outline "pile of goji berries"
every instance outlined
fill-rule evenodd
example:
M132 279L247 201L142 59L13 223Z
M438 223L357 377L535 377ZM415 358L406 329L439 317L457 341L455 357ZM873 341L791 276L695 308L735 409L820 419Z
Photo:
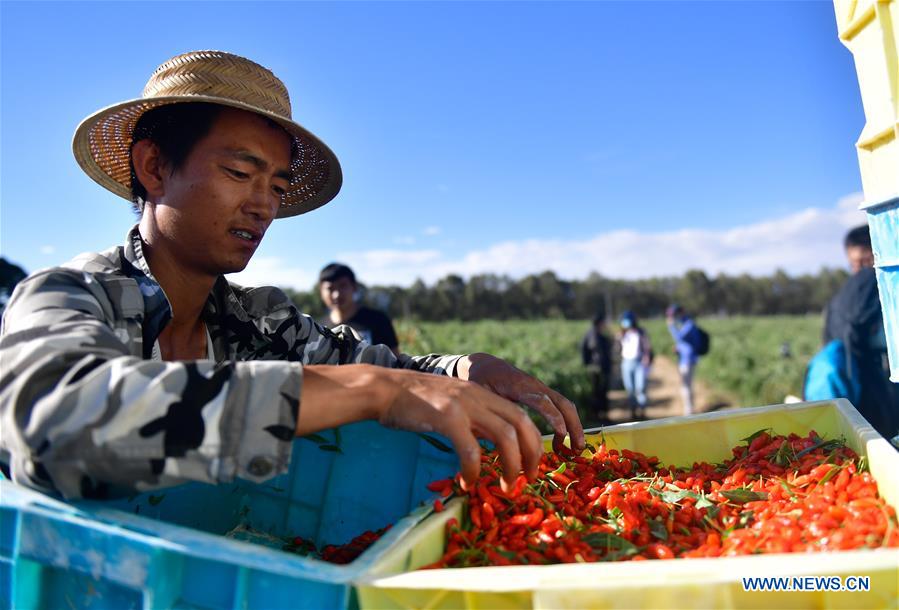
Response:
M319 552L314 543L299 536L293 538L290 543L284 546L282 550L313 557L335 564L347 564L353 561L379 539L392 526L388 525L376 531L369 530L357 536L347 543L340 545L327 545Z
M630 451L588 446L592 456L580 456L561 450L543 455L537 480L529 485L522 474L508 494L499 487L501 471L495 451L482 456L480 477L474 487L463 493L458 478L432 482L429 488L445 497L454 492L468 495L468 512L461 525L455 518L448 521L446 551L441 560L427 567L454 567L710 557L777 552L799 552L899 546L896 512L879 497L874 479L866 469L865 461L839 440L824 441L813 431L807 436L773 436L763 429L732 450L733 458L721 464L694 463L691 468L662 467L657 458ZM444 505L438 499L434 507L440 511Z

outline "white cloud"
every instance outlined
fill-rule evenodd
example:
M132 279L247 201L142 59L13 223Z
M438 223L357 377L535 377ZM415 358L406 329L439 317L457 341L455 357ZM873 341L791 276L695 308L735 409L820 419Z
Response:
M403 236L399 237L393 238L393 242L397 245L414 245L415 241L415 238L410 236Z
M46 255L50 255L55 254L56 250L55 246L51 245L44 245L40 247L40 253Z
M308 269L303 269L292 267L280 257L267 256L257 257L252 258L246 269L241 272L229 275L227 279L243 286L263 286L267 285L292 288L300 290L309 290L318 280L317 274L310 273Z
M430 284L452 272L466 277L481 273L506 274L516 278L550 269L564 279L581 279L595 271L607 277L629 279L681 274L689 269L702 269L711 275L719 273L763 275L780 268L791 274L818 271L822 266L839 267L846 265L841 242L848 228L865 223L865 214L857 209L863 197L857 193L845 197L829 208L807 208L787 215L756 223L718 230L684 228L665 232L643 232L632 230L618 230L601 233L585 240L547 239L508 240L458 254L435 249L416 250L388 249L342 252L337 258L349 264L364 283L371 285L409 285L420 277ZM277 256L252 260L247 270L233 276L234 281L250 285L271 284L308 290L317 278L305 271L288 268Z
M343 252L338 254L338 259L351 266L359 279L369 285L409 285L425 270L434 266L439 266L442 256L440 251L434 249L420 250L400 250L382 249L369 251Z
M498 273L517 277L549 270L566 279L581 279L595 271L608 277L629 279L681 274L689 269L702 269L710 274L768 274L780 268L792 274L818 271L822 266L837 267L846 265L841 243L847 229L865 222L865 214L857 209L862 199L861 194L853 194L843 198L832 208L809 208L784 216L761 222L719 230L685 228L666 232L642 232L631 230L618 230L598 234L591 238L578 241L553 239L507 240L454 257L433 251L426 259L403 253L397 257L395 267L384 263L370 267L365 266L365 253L353 254L360 263L354 270L369 284L390 284L408 285L418 277L430 283L452 272L466 277L481 273Z
M437 235L441 233L441 228L437 226L429 226L422 229L422 234L426 236L433 236Z

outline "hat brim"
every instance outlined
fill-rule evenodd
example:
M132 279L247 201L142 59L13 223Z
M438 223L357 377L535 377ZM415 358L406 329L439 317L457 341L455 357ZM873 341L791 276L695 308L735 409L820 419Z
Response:
M148 110L165 105L180 103L205 102L248 111L266 117L281 126L295 140L297 153L291 164L291 182L277 218L290 217L313 210L331 201L342 187L342 172L336 155L317 137L298 123L254 106L215 96L191 95L172 96L134 99L104 108L84 119L75 131L72 147L76 161L88 176L103 187L128 201L132 201L131 190L130 152L133 129L139 118Z

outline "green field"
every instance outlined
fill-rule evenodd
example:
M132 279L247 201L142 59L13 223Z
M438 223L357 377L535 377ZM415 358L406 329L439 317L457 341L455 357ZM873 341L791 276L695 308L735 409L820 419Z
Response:
M697 374L711 389L725 394L739 406L751 406L782 403L787 394L801 396L805 369L809 360L821 346L822 318L817 316L780 316L758 317L708 318L698 321L711 335L711 351L700 363ZM648 322L647 328L656 342L657 353L671 354L673 343L662 320ZM788 343L790 355L786 357L781 353L781 346Z
M711 389L714 399L740 406L750 406L781 403L787 394L801 395L803 375L807 362L820 346L821 316L702 318L698 323L711 334L711 353L701 360L696 375ZM396 324L402 350L408 353L463 353L485 351L506 359L520 368L538 377L579 404L587 404L588 384L580 359L579 342L590 323L583 321L546 320L542 321L491 321L439 323L400 321ZM645 324L657 354L672 355L672 341L662 320L649 320ZM790 356L782 356L781 345L789 343Z

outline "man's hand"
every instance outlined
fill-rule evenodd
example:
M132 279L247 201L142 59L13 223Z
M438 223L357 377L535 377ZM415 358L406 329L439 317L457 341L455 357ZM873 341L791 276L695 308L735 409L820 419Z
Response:
M522 469L529 480L536 478L540 458L543 452L539 431L524 411L516 405L476 384L454 378L400 369L392 369L360 364L339 366L311 365L305 367L296 434L300 436L346 423L367 419L375 419L385 426L418 432L436 432L449 438L460 458L462 477L466 484L474 484L479 475L481 450L477 437L484 438L494 443L498 449L503 469L502 488L509 489Z
M466 357L457 365L459 377L473 381L489 389L496 394L514 402L523 404L535 410L543 416L553 429L557 444L569 434L571 448L579 453L585 446L583 428L575 406L566 398L548 387L540 381L516 368L503 360L484 353L476 353Z

